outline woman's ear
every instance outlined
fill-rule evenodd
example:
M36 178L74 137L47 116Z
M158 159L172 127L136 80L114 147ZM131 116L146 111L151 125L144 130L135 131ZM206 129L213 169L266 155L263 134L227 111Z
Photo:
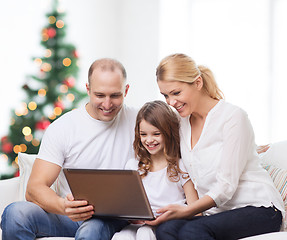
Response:
M198 76L194 82L193 82L198 90L201 90L203 86L203 80L201 76Z

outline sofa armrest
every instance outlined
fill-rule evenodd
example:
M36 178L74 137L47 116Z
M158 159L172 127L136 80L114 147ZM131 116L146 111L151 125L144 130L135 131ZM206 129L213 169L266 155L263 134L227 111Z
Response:
M6 206L15 201L18 201L19 199L19 188L20 178L18 177L14 177L14 178L2 180L0 180L0 217Z

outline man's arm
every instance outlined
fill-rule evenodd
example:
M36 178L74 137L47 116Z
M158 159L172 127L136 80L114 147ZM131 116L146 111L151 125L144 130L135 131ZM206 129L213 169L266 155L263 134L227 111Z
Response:
M74 201L73 197L70 193L65 199L57 195L50 187L54 182L60 173L61 167L57 165L37 158L34 163L30 177L27 185L26 196L27 201L32 202L38 205L46 211L52 213L66 215L74 221L80 221L90 218L94 212L93 210L93 206L87 205L87 201Z

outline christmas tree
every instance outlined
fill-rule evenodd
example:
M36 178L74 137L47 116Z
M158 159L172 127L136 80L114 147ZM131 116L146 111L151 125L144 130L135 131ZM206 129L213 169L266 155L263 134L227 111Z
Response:
M76 81L78 70L78 54L76 48L71 44L65 42L65 35L66 25L64 21L65 13L59 9L57 0L55 1L51 12L47 14L47 25L42 29L41 36L41 44L44 48L45 54L41 57L34 58L34 63L39 66L39 71L37 75L30 76L22 88L26 94L26 100L21 103L21 108L13 110L11 114L11 123L9 127L8 135L1 138L0 149L1 160L6 159L12 170L7 173L0 173L0 179L13 177L17 172L17 157L19 152L33 154L38 153L39 146L44 132L51 122L52 122L63 114L75 108L79 102L87 95L76 88Z

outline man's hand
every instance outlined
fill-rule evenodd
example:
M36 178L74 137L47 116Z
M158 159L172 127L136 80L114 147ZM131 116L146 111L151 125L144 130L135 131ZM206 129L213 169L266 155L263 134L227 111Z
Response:
M73 221L83 221L88 219L91 218L94 213L94 208L92 205L88 205L88 202L84 200L79 201L75 201L73 196L72 194L68 194L64 200L64 211L67 216Z

